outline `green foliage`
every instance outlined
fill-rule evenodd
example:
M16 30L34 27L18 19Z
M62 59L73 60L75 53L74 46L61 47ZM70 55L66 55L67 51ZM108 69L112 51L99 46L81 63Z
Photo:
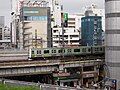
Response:
M0 90L38 90L40 89L34 86L16 86L12 85L14 86L4 84L0 84Z

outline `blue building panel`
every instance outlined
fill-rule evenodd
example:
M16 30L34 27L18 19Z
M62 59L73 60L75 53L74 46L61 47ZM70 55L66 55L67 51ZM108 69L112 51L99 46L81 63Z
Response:
M81 20L81 30L82 44L84 46L93 46L102 45L102 21L100 20L102 20L101 16L85 16L87 17L83 17Z

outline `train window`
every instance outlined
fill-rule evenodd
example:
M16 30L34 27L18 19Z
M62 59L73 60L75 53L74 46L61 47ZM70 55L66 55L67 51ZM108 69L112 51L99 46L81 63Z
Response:
M32 51L32 54L34 54L34 51Z
M54 50L54 53L56 53L56 50Z
M95 51L98 51L98 48L95 48Z
M41 50L39 50L38 49L37 54L41 54Z
M83 47L82 52L86 52L86 48L84 48Z
M74 49L74 52L80 52L80 49Z
M88 52L92 51L90 50L92 49L88 48Z
M49 50L44 50L44 54L49 53Z
M53 54L53 49L52 52Z
M37 54L39 54L39 51L37 49Z
M102 47L101 46L100 51L102 51Z
M62 50L58 50L58 53L62 53Z
M67 52L71 52L71 49L68 49Z
M65 53L65 50L64 51Z
M56 53L56 50L52 50L52 53Z

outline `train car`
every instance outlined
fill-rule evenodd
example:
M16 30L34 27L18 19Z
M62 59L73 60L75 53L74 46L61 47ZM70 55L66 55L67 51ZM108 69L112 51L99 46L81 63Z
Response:
M91 47L82 46L80 47L72 47L58 48L33 48L29 50L29 59L35 59L39 58L37 59L51 58L57 58L62 56L63 55L65 56L63 57L74 56L86 55L91 54L91 50L92 52Z
M105 52L105 47L103 46L92 46L92 52L91 53L95 55L98 54L104 54Z

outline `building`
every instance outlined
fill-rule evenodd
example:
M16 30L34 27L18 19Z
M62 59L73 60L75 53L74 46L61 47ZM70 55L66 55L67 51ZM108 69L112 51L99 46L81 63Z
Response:
M108 74L108 78L109 76L110 78L115 80L117 82L113 82L112 80L113 85L115 83L117 83L117 88L113 90L119 90L120 88L120 23L119 25L120 21L120 1L118 0L105 0L105 7L106 11L105 9L106 13L105 11L106 17L106 32L105 30L106 34L106 54L105 59L106 57L106 63L109 70ZM115 86L116 88L116 85Z
M10 48L11 44L11 34L10 36L11 32L10 29L8 27L4 26L5 20L4 16L0 16L0 49L3 49Z
M105 31L105 10L104 9L100 9L96 6L98 5L92 4L91 6L87 8L85 12L85 16L101 16L102 18L102 30Z
M5 19L5 17L4 16L0 16L0 27L4 27Z
M52 23L51 21L52 27L57 26L61 26L62 20L61 22L62 18L61 20L62 14L61 15L62 11L62 7L58 0L52 0L51 3L52 7L51 5L51 12L52 18L51 16L52 20Z
M0 27L0 49L10 49L11 47L11 32L10 28L6 27L2 27L1 29Z
M99 16L88 16L84 17L80 20L82 20L81 25L81 40L82 38L81 42L82 40L82 45L87 46L93 46L102 45L102 32L101 17Z
M67 26L63 27L64 33L63 37L64 35L64 42L65 46L70 46L68 47L73 46L79 46L80 45L81 35L80 36L81 32L80 24L81 20L81 17L83 17L83 14L71 14L65 13L65 14L69 15L66 17L68 18L67 21ZM62 43L62 27L58 26L54 26L56 27L53 27L52 33L53 41L53 46L56 47L61 47ZM62 14L64 15L64 13Z
M39 48L51 47L52 46L51 25L51 17L50 8L46 5L48 5L48 2L44 1L44 2L41 0L36 0L38 1L34 0L30 1L31 0L18 0L17 2L16 0L17 7L16 4L13 8L12 17L12 36L13 34L12 40L13 46L17 47L15 48L23 49L27 49L36 47Z
M68 14L68 27L70 28L74 28L78 30L81 28L81 23L80 25L81 21L81 18L84 17L84 14L80 13L76 14Z
M42 47L40 48L50 47L52 46L51 41L51 25L50 12L50 8L48 7L22 7L21 10L20 15L21 13L20 18L23 25L23 48L30 47Z
M80 34L79 36L79 31L74 28L64 28L64 43L65 47L79 46L80 45L79 42L79 38ZM52 33L53 37L53 47L62 47L63 46L62 35L62 28L61 27L59 28L53 28L53 35Z

